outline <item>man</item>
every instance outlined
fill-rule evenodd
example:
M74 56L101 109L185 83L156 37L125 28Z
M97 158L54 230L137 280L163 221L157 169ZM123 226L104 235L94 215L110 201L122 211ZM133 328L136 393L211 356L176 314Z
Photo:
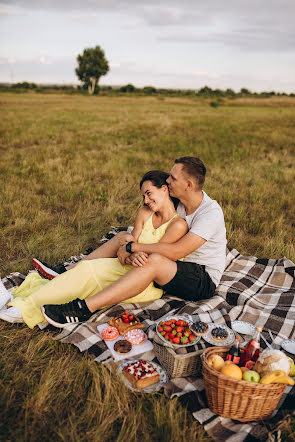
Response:
M107 305L112 305L141 293L153 280L156 287L162 288L167 294L174 295L186 300L196 301L212 297L225 268L226 252L226 233L222 208L202 190L205 181L206 169L202 161L195 157L182 157L176 160L167 181L170 195L181 200L176 211L187 221L189 232L174 244L161 243L151 244L142 244L131 242L122 245L118 251L118 257L122 264L132 253L143 252L149 255L145 264L131 270L117 281L97 294L84 300L75 300L67 304L43 306L43 313L48 322L59 327L63 327L70 322L82 322L88 320L95 311ZM184 257L183 261L178 260Z

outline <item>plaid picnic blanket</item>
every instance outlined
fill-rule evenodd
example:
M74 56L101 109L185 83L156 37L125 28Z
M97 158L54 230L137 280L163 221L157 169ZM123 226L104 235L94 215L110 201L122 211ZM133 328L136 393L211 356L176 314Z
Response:
M279 344L284 338L295 338L295 265L287 259L260 259L243 256L233 248L227 252L227 266L215 294L211 299L198 302L189 302L167 295L158 300L149 303L131 304L121 304L101 310L92 316L88 322L77 325L70 325L54 338L63 342L74 344L82 352L87 352L94 360L108 365L112 363L111 353L97 332L97 326L122 313L126 310L131 310L138 316L148 330L149 338L153 338L161 345L159 338L155 334L154 327L156 322L169 314L186 315L191 319L230 325L231 320L244 320L263 327L265 339L270 339L266 330L270 330L276 335L275 343ZM188 408L212 438L217 441L276 440L272 434L277 431L282 422L294 415L295 388L288 386L277 408L270 419L264 422L242 423L213 414L207 406L203 380L199 377L172 378L164 388L165 395L171 398L177 396L184 406ZM8 289L21 284L25 276L19 273L13 273L2 280ZM196 345L176 350L176 354L196 351L200 352L209 345L201 340ZM150 351L140 357L150 360L156 360L154 352ZM76 262L85 256L71 257L70 262ZM108 239L117 231L112 231L102 242Z

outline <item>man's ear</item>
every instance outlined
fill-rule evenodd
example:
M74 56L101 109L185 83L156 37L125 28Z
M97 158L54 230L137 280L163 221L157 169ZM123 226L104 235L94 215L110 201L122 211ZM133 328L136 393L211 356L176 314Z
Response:
M194 182L190 179L188 179L187 182L187 190L193 190L195 186Z

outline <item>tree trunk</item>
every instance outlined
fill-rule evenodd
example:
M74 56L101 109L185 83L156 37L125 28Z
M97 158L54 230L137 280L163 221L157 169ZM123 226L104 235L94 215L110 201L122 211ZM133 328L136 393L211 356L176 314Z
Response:
M96 84L97 86L98 79L93 77L91 79L91 84L88 85L88 91L90 95L93 95L95 90Z

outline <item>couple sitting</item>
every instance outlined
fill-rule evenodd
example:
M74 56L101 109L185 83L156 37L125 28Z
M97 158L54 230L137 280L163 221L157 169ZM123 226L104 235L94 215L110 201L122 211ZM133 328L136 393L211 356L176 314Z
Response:
M161 171L152 171L145 174L140 183L144 205L138 210L132 234L123 231L94 251L79 263L63 269L61 274L50 281L43 280L36 274L30 273L21 286L15 290L13 300L9 302L9 308L0 311L0 318L12 322L24 322L32 328L45 319L56 327L63 327L70 323L86 322L96 310L104 307L122 302L148 302L160 298L164 291L186 300L196 301L213 296L225 267L226 253L226 233L222 208L202 190L205 179L206 169L202 161L195 157L182 157L177 159L169 175ZM35 259L35 265L44 273L50 269L41 262ZM177 198L179 202L176 210L172 198Z

